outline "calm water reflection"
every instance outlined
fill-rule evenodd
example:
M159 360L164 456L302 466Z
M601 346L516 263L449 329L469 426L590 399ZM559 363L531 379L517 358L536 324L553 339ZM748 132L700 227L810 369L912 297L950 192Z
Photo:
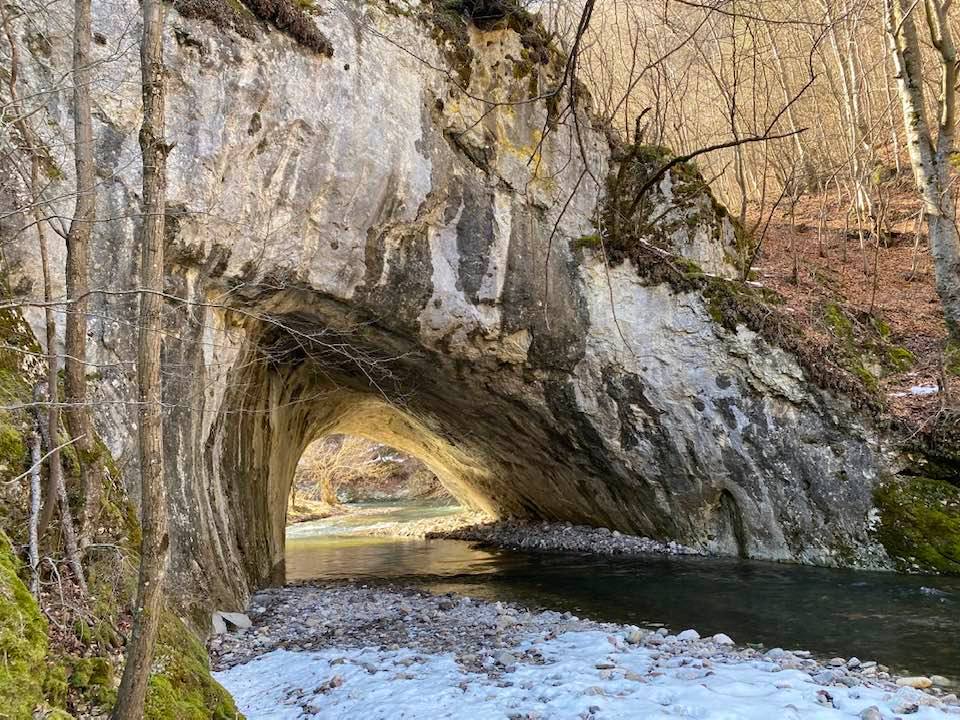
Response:
M875 659L903 672L927 672L960 678L960 580L953 578L917 577L823 569L760 562L690 558L595 558L576 555L536 555L496 550L481 550L459 541L418 541L343 534L327 520L290 528L287 544L287 575L289 580L352 578L369 582L397 579L433 592L454 592L491 600L507 600L535 607L570 611L594 619L645 625L665 625L675 631L694 626L704 635L724 631L740 642L809 650L824 656L844 655ZM402 512L414 518L451 511L437 508L405 508ZM373 514L363 521L350 521L355 529L385 521Z

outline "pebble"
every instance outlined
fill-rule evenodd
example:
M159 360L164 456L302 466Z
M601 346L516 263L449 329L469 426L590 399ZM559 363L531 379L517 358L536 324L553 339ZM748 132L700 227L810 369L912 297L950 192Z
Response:
M896 685L903 687L911 687L917 689L925 689L930 688L933 684L930 678L923 676L913 676L909 677L901 677L896 680Z
M812 676L813 681L821 685L831 685L836 681L837 677L833 670L825 670L824 671L817 673Z
M497 664L504 666L508 666L512 665L516 663L516 658L510 653L505 651L501 651L496 654L494 658Z
M859 720L884 720L883 715L877 706L870 706L859 713Z
M375 647L403 652L394 667L400 673L423 660L423 655L445 653L455 657L466 672L487 674L495 683L509 683L505 675L517 669L517 664L541 664L553 662L537 649L537 643L571 631L597 631L608 637L615 653L632 652L638 646L651 655L651 667L645 675L618 669L616 654L592 659L602 681L619 678L638 683L648 683L659 674L657 669L674 668L692 682L711 673L716 663L746 662L775 674L790 669L802 671L821 687L816 691L823 705L833 706L832 686L843 685L842 698L853 697L859 686L881 687L894 694L898 686L922 689L949 686L951 681L941 676L900 678L894 686L886 668L874 661L836 658L825 664L809 658L810 652L734 645L733 639L722 633L704 639L692 628L673 636L663 627L654 630L578 619L570 612L530 612L511 603L469 602L451 594L433 595L398 585L361 586L347 581L312 585L293 585L259 591L252 600L252 629L213 637L208 645L212 665L219 672L277 649L313 651L327 649L339 651ZM935 689L932 694L904 696L904 713L919 705L933 704L960 715L956 697ZM360 663L367 673L385 672L386 668ZM860 720L894 720L864 714ZM782 682L798 684L795 677L786 677Z
M398 524L378 529L377 534L398 534L411 537L459 539L480 543L481 545L521 550L575 552L597 555L635 555L653 553L677 555L692 555L700 552L674 541L664 542L607 529L561 523L538 522L534 523L512 520L491 521L475 514L468 514L461 518L441 518Z

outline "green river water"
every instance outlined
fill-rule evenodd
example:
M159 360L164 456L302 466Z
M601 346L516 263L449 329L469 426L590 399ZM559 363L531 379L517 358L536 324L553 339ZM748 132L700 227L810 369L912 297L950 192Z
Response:
M603 621L667 627L675 632L693 626L703 635L724 631L738 642L811 651L822 657L843 656L877 660L899 672L937 674L960 679L960 578L909 576L886 573L850 571L731 559L654 556L623 558L605 558L573 554L535 554L473 547L470 543L450 540L414 540L364 535L370 527L455 513L458 507L386 503L359 505L362 514L354 513L288 527L286 568L288 581L351 579L368 583L399 582L433 592L451 592L483 599L516 602L529 607L560 610Z

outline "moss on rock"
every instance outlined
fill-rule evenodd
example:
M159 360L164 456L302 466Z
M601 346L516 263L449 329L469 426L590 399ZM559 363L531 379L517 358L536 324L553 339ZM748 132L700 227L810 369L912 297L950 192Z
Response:
M5 533L0 529L0 714L12 718L31 718L34 709L44 701L44 684L47 647L47 623L41 614L36 602L18 575L19 564L11 544Z
M609 174L606 181L606 196L601 211L601 224L606 233L608 255L614 263L630 257L640 267L637 256L645 254L650 246L669 252L674 252L673 236L680 230L693 231L702 224L710 225L713 236L720 239L724 221L733 219L714 198L696 163L683 161L670 168L660 180L670 180L669 212L662 210L663 197L658 184L642 195L638 193L673 157L672 151L664 146L635 144L621 148L622 156L617 169Z
M82 696L85 701L104 708L112 707L116 699L115 678L114 668L108 659L104 657L88 657L70 658L64 662L68 669L67 678L68 686Z
M833 339L836 358L841 365L861 379L864 385L873 392L879 392L879 380L890 374L907 370L916 363L916 358L908 349L891 342L891 328L882 319L868 312L850 312L836 302L828 302L820 309L820 319Z
M181 620L167 610L162 617L154 663L155 672L150 679L146 701L145 720L166 720L170 718L181 720L236 720L242 717L228 692L211 677L206 649Z
M880 523L876 530L877 537L900 570L960 574L960 489L945 480L923 477L901 477L879 486L874 493L874 500L880 515Z

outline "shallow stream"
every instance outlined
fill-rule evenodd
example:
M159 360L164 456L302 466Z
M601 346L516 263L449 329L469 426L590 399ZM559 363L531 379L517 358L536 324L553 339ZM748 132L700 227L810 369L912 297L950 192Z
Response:
M473 547L470 543L450 540L414 540L363 535L366 528L455 513L456 507L400 504L360 505L363 511L288 527L287 580L353 579L367 582L398 581L435 593L452 592L484 599L516 602L535 608L561 610L602 621L666 627L676 631L691 627L706 635L724 631L738 642L790 649L805 649L825 657L842 656L876 660L901 673L939 674L960 679L960 579L839 570L753 561L663 556L612 558L565 554L534 554Z

